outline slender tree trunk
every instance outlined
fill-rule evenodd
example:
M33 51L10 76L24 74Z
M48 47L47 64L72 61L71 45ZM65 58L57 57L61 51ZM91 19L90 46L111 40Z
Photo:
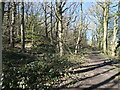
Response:
M14 40L15 36L14 34L15 30L14 32L15 26L15 10L16 12L15 7L15 2L13 2L12 5L12 17L10 30L10 45L13 49L15 46L15 38Z
M20 29L20 10L19 9L20 7L18 2L18 11L17 9L18 17L18 22L17 20L18 24L17 33L17 37L20 37L20 33L19 35Z
M78 52L79 46L81 39L80 41L81 37L82 25L82 0L80 0L80 4L81 8L80 13L80 28L78 32L78 36L77 41L75 48L75 54L79 53Z
M8 27L7 25L8 33L8 45L10 45L10 8L11 10L10 5L10 1L8 4L8 11L7 15Z
M108 27L108 11L109 7L107 3L105 1L104 6L105 6L104 9L104 24L103 22L104 31L103 44L103 50L106 55L107 53L107 35L108 31L107 33Z
M62 6L61 8L62 2L56 2L57 13L58 19L58 36L59 50L60 56L63 56L63 31L62 18L63 17L62 14Z
M117 50L119 46L120 48L120 16L118 18L118 28L117 35L118 39L117 44L115 47L115 56L117 54ZM120 14L120 0L118 3L118 13ZM120 50L119 52L119 57L120 55Z
M21 45L23 52L25 48L25 33L24 20L24 2L20 3L22 4L21 7L21 13L22 11L21 20Z
M45 19L45 30L46 38L48 38L48 30L47 17L47 7L45 2L44 7Z
M99 36L98 39L98 45L100 51L101 49L101 34L100 36L101 32L101 30L102 29L98 28L99 29L98 33L99 31L98 36Z
M59 43L60 55L61 56L63 56L63 36L62 27L62 23L63 22L59 21L59 29L58 33Z
M77 44L76 42L75 50L75 54L79 53L78 52L79 44L80 40L80 36L81 30L79 30L78 35Z
M34 45L34 25L33 23L32 30L32 45Z
M0 90L2 87L2 27L3 15L3 7L4 9L3 5L2 0L0 0Z
M57 21L56 19L56 23L55 27L56 25L55 33L56 45L56 53L60 52L59 51L59 45L58 41L59 43L58 32L58 25L59 23L57 18L56 17Z
M53 25L52 21L53 23L52 18L53 13L52 6L52 1L51 3L51 11L50 15L51 27L51 44L53 44L53 27L52 29Z
M92 46L95 46L95 32L96 31L92 30Z
M115 56L115 51L116 43L115 45L116 40L117 30L116 24L117 26L117 17L115 17L114 20L114 27L113 36L112 49L112 56Z

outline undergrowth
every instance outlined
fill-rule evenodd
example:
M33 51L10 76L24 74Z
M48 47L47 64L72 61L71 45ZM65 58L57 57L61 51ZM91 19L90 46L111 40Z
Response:
M28 53L24 53L17 50L10 50L8 49L3 51L3 83L2 88L7 89L11 89L9 88L16 89L14 88L29 89L47 89L52 88L52 85L58 82L59 79L58 78L64 75L66 69L68 69L72 66L76 65L77 64L82 65L80 64L84 63L84 56L82 55L73 55L69 54L65 55L62 57L60 57L56 54L52 56L48 57L42 57Z

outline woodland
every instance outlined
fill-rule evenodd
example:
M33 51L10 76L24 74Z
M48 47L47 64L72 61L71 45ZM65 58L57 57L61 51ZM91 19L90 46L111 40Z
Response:
M2 47L0 52L2 56L2 84L1 88L6 90L15 89L41 90L49 90L55 88L60 88L60 89L64 88L75 87L76 83L83 79L82 73L86 73L89 75L91 75L90 69L92 70L99 66L98 68L104 67L104 65L111 68L120 69L120 32L119 34L120 28L120 4L119 0L112 2L109 0L100 1L94 0L94 2L84 2L84 0L79 0L79 2L74 2L67 0L56 0L45 2L24 2L24 0L21 2L3 2L0 0L0 42ZM120 73L118 69L118 74L114 69L115 76L112 77L120 79ZM92 88L98 88L104 84L102 83L90 86ZM103 64L96 64L95 62L101 61L104 60ZM81 87L82 84L76 87L82 88L86 88L86 84L85 87ZM89 64L93 61L96 66ZM86 70L81 70L83 66ZM80 69L80 71L76 69L76 68ZM112 76L109 73L108 76ZM91 67L87 69L88 66ZM95 75L92 76L95 77Z

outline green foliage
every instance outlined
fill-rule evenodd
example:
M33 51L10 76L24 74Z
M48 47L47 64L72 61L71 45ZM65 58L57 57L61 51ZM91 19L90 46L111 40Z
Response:
M79 65L85 62L85 60L84 56L80 55L69 55L67 56L68 60L69 61L75 64L79 64Z
M50 39L48 38L46 38L42 37L41 39L35 42L34 43L32 50L32 52L44 54L47 56L51 56L56 53L55 52L56 47L50 43Z
M4 75L3 84L3 88L7 89L12 88L30 89L46 89L50 88L53 84L57 82L61 72L64 72L64 70L72 65L73 63L65 57L63 57L59 58L58 55L53 56L55 57L50 57L46 59L45 58L37 57L31 55L26 53L22 53L14 50L7 50L3 51L3 65L4 63L3 70Z
M116 13L114 14L120 17L120 14L118 13Z
M120 59L118 58L113 58L112 61L119 63L120 63Z

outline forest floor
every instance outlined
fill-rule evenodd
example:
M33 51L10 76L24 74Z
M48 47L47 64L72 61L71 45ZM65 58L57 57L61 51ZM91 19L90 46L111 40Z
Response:
M100 88L116 88L116 90L118 90L118 87L120 87L120 81L119 83L120 79L119 81L120 71L119 73L120 69L115 67L120 65L119 64L115 62L114 63L111 59L107 58L101 56L99 51L93 51L93 52L86 55L85 54L85 59L86 57L87 61L84 65L80 66L71 67L68 71L68 75L67 73L64 77L60 78L61 81L62 82L54 86L61 88L61 90L65 90L65 88L70 88L68 89L72 88L70 89L75 90L78 88L86 88L88 90L88 88L93 90L93 89Z

